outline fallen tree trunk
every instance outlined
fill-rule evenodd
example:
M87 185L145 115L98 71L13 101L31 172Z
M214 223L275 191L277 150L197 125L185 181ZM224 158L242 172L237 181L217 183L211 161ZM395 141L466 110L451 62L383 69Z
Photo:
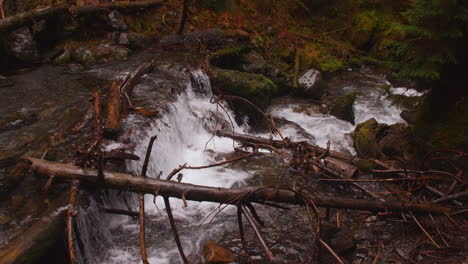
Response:
M216 133L217 136L228 137L238 141L243 142L267 146L271 146L277 149L281 149L288 148L294 149L296 145L300 143L304 146L310 151L314 151L318 153L323 153L327 151L327 149L312 145L308 143L304 142L289 142L285 143L284 141L276 140L272 140L264 138L253 136L234 133L232 131L222 130L217 130ZM328 157L324 158L325 162L325 167L332 170L345 178L351 178L355 176L357 172L358 168L352 164L353 157L349 155L342 153L336 151L328 150Z
M106 137L113 138L117 136L120 131L121 127L121 106L120 87L119 83L113 81L109 89L109 98L107 106L107 114L106 121L104 126L103 133Z
M13 30L37 21L64 14L72 15L69 9L69 6L65 4L58 4L58 5L35 9L9 17L0 20L0 31L4 31ZM84 6L76 8L76 12L73 14L81 15L97 13L109 10L130 11L159 6L165 1L163 0L147 0L149 1L126 2L108 3L97 6Z
M252 187L228 188L210 187L149 178L136 177L132 175L108 171L104 171L104 181L100 185L107 188L138 192L195 201L205 201L226 204L236 204L249 201L258 203L271 202L276 202L302 205L306 203L303 195L290 190L272 187ZM450 208L428 204L417 204L401 202L386 202L370 200L363 200L347 198L340 198L323 195L316 195L311 197L316 205L320 207L350 209L372 211L378 212L385 211L411 211L415 213L431 212L437 214L448 214L452 211ZM85 168L32 158L26 159L30 164L30 168L37 174L41 176L48 177L53 174L56 179L79 179L82 184L95 186L98 182L98 171L94 169Z

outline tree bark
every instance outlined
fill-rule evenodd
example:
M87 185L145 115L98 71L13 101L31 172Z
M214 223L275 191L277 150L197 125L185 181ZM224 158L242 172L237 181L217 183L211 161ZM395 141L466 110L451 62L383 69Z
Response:
M115 138L119 134L121 127L121 106L120 87L119 83L113 81L109 89L109 98L107 106L107 116L106 121L104 127L103 134L107 137L111 138Z
M184 30L187 18L188 8L188 4L189 0L183 0L182 14L180 20L176 34L182 34Z
M358 168L352 164L353 157L346 154L330 150L329 150L326 158L325 159L325 167L329 169L346 178L352 178L357 172ZM217 130L216 133L217 136L228 137L241 142L245 142L254 144L271 146L278 149L288 148L289 147L293 149L299 143L305 143L303 142L293 142L285 143L284 141L276 140L272 140L253 136L234 133L232 131L222 130ZM306 143L305 144L306 148L311 151L314 151L320 153L327 151L326 149Z
M228 188L210 187L149 178L135 177L132 175L108 171L105 171L102 186L107 188L152 194L157 193L162 196L167 197L171 197L195 201L205 201L226 204L235 204L248 201L257 203L274 202L303 205L306 202L302 196L291 190L265 186L255 187ZM380 212L385 211L411 211L415 213L420 213L429 212L437 214L448 214L452 211L450 208L428 204L417 204L402 202L386 202L371 200L365 200L346 198L331 197L326 195L311 195L315 205L320 207L362 210ZM26 159L30 164L30 168L40 176L48 177L54 174L56 179L79 179L83 185L87 184L93 186L98 182L98 171L94 169L85 168L32 158Z

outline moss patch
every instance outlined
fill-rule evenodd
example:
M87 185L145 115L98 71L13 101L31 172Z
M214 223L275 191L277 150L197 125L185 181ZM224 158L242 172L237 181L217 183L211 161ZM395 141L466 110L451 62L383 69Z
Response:
M354 139L354 144L357 152L360 157L371 158L377 158L379 155L379 147L377 143L376 134L376 130L378 127L378 122L373 118L372 118L358 125L355 130Z
M334 104L330 112L330 114L335 116L340 119L350 122L354 125L354 115L353 108L352 108L357 96L357 94L353 92L342 96L337 99Z

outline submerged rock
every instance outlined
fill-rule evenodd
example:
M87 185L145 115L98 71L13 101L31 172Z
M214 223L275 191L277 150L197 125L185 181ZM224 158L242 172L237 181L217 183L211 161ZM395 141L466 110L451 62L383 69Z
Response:
M334 104L330 111L330 114L338 118L349 122L354 125L355 124L354 119L353 105L356 99L357 95L357 94L353 92L342 96L337 99Z
M205 263L209 264L213 263L229 263L235 261L235 257L232 252L218 244L218 243L212 240L208 240L205 244L203 249L205 261Z

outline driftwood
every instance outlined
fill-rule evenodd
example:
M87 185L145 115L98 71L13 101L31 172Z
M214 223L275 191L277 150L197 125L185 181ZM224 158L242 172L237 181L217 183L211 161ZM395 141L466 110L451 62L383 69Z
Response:
M67 4L60 4L43 8L35 9L0 20L0 31L4 31L13 30L35 22L36 21L66 14L71 16L74 15L88 15L96 13L105 12L109 10L117 10L126 12L160 6L165 0L147 0L149 1L125 2L121 2L101 4L100 6L87 6L77 7L72 12Z
M110 87L110 93L108 102L107 107L107 116L103 132L105 137L111 138L115 138L120 133L121 129L121 121L122 117L127 115L129 107L132 107L132 104L130 100L129 94L131 94L132 90L136 85L139 81L142 76L147 73L153 69L154 61L150 61L144 63L138 67L135 71L129 73L126 77L121 83L113 82ZM126 98L122 100L123 96Z
M188 200L197 201L205 201L226 204L237 204L241 201L246 202L264 203L266 201L302 205L306 203L302 194L296 192L285 188L269 187L256 187L224 188L210 187L149 178L135 177L131 175L118 172L104 171L104 181L100 185L107 188L152 194L156 193L164 197L171 197ZM449 214L452 210L446 207L428 204L418 204L402 202L389 202L332 197L325 195L311 195L314 202L318 207L364 210L377 212L388 211L411 211L415 213L431 212L437 214ZM51 175L55 175L55 179L66 179L70 180L77 179L84 185L88 184L94 186L98 181L98 171L94 169L82 168L76 166L32 158L26 159L30 164L30 168L39 175L46 177Z
M121 108L120 87L119 83L113 81L109 89L109 98L107 106L107 116L103 131L104 136L112 138L116 137L120 131L121 127Z
M330 150L326 149L316 146L314 146L306 142L292 142L277 140L272 140L264 138L253 136L234 133L232 131L222 130L217 130L216 133L217 136L228 137L243 143L248 143L257 145L261 148L265 148L269 149L272 147L276 149L283 149L287 148L291 149L295 149L299 143L310 151L321 153L328 153L324 159L325 161L323 166L328 169L333 171L344 178L350 178L355 176L357 172L358 168L352 164L353 157L349 155L335 151Z

